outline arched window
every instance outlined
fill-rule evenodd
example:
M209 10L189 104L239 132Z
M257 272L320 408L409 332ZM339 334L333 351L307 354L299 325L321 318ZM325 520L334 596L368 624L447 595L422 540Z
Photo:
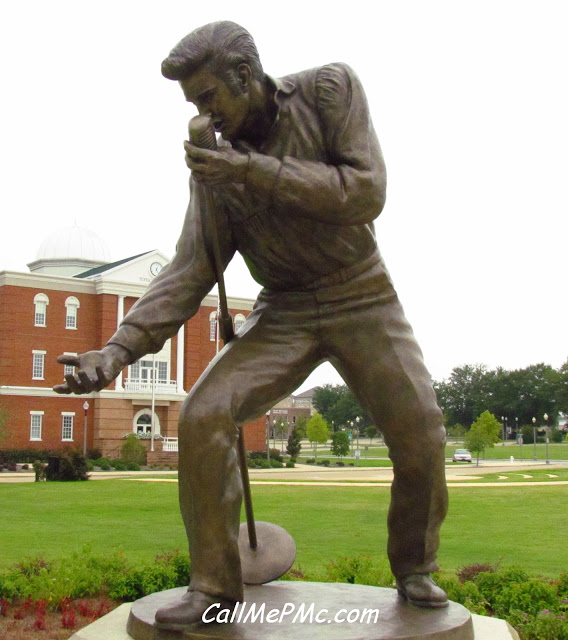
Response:
M49 303L49 299L46 294L42 293L38 293L34 298L35 312L35 326L46 326L46 318L47 306Z
M66 310L66 318L65 329L77 329L77 312L80 305L79 301L76 297L72 296L67 298L65 302Z
M235 332L238 332L245 322L246 319L244 315L240 313L239 313L235 315L234 322L234 326Z
M216 339L216 333L217 313L214 311L210 313L209 319L209 323L210 341L215 341Z
M152 414L150 408L144 408L135 414L133 421L133 432L140 435L150 435L152 430ZM160 422L155 412L154 415L154 436L160 435L161 429Z

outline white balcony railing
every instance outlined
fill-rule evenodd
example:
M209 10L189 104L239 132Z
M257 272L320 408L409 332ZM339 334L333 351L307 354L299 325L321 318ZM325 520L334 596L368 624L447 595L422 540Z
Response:
M130 392L150 394L152 393L152 382L132 379L125 380L124 387L125 391ZM177 382L172 380L164 381L166 380L160 381L156 381L154 389L156 393L175 393L177 388Z
M178 438L170 437L163 437L162 440L162 451L177 452L178 450Z

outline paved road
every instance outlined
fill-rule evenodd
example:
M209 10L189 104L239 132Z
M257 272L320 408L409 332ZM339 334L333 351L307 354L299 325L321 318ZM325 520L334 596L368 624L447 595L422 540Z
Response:
M306 483L341 483L341 485L356 484L360 486L371 485L389 485L392 480L392 468L378 467L357 467L331 468L300 464L293 469L254 469L248 470L252 484L265 484L269 482L287 482L291 484ZM513 463L502 461L485 461L478 467L473 464L447 465L446 474L448 483L453 486L487 486L488 483L474 481L482 480L484 475L498 473L508 478L490 484L495 486L510 485L524 485L528 482L517 482L518 475L529 475L532 470L548 470L554 476L554 469L568 469L568 461L554 462L547 466L544 462L517 461ZM91 479L100 480L114 478L140 479L150 473L157 478L169 481L176 481L171 472L147 471L138 472L94 472L90 474ZM34 482L34 474L25 472L12 473L1 472L0 483ZM564 484L564 482L551 478L550 484Z

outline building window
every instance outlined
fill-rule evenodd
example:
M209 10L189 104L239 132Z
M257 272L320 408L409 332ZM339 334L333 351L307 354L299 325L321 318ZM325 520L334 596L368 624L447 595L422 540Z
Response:
M34 350L33 353L32 379L37 380L42 380L44 379L45 351L38 351Z
M30 441L42 441L42 427L44 411L30 411Z
M79 300L75 297L72 296L67 298L65 302L66 310L66 316L65 329L77 329L77 321L78 309L80 306Z
M74 419L75 413L67 412L62 413L62 441L73 441L73 429Z
M235 332L238 332L245 322L246 319L244 315L240 313L237 313L235 317L234 322L234 326Z
M40 293L34 297L35 313L35 320L34 322L35 326L39 326L46 327L46 320L47 306L49 302L47 295Z
M209 317L209 321L210 341L215 341L216 339L216 331L217 317L217 313L215 312L211 312Z
M151 416L146 414L142 414L136 422L136 433L141 434L151 434Z

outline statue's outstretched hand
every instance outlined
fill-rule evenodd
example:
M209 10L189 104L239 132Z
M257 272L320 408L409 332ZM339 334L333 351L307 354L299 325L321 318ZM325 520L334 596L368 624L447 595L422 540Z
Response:
M77 369L76 373L65 375L65 383L53 386L53 390L60 394L85 394L94 391L99 391L115 379L123 368L130 363L129 351L118 345L111 344L98 351L90 351L76 356L72 355L61 355L56 359L60 364L73 366Z

